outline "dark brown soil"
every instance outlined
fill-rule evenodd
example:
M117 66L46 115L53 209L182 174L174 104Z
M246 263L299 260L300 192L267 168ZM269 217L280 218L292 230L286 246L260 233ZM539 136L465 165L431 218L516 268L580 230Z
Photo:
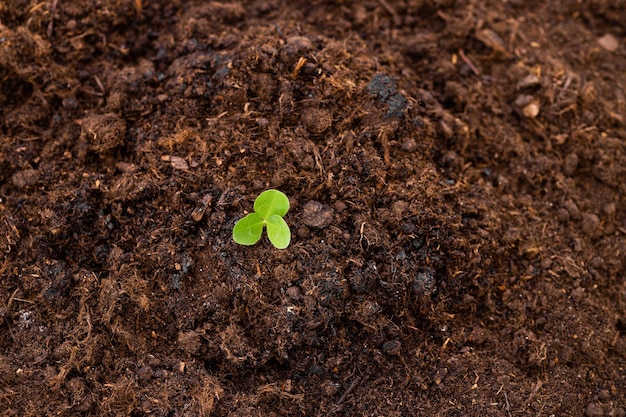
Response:
M224 1L8 0L0 2L0 411L2 416L602 416L626 415L626 2L622 0L559 1L509 0ZM289 195L292 244L285 250L274 249L266 238L249 248L232 241L233 224L251 210L256 195L271 187Z

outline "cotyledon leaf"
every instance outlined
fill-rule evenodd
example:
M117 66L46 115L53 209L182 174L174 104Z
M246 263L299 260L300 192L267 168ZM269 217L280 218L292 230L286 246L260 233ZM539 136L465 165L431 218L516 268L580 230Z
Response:
M280 191L272 189L263 192L257 197L254 203L254 212L266 220L273 215L283 216L289 211L289 201L286 195Z
M254 245L260 240L265 222L257 213L250 213L236 223L233 229L233 239L238 243L244 245Z
M270 241L276 248L281 249L285 249L289 245L291 237L291 233L289 228L286 222L280 215L274 214L269 217L266 221L267 231L268 237Z

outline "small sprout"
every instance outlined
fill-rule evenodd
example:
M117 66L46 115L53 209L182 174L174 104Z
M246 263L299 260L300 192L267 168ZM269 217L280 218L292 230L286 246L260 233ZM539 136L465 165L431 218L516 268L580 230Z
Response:
M267 234L270 241L277 249L284 249L290 244L291 233L289 227L283 218L289 209L289 200L285 194L277 190L270 189L265 191L258 196L254 203L254 211L238 221L235 225L233 231L233 239L238 243L242 245L254 245L260 240L264 227L267 227Z

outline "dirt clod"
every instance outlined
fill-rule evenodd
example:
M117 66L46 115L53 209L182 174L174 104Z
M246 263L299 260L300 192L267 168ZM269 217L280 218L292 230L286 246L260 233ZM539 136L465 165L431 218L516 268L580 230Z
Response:
M317 201L310 201L304 205L302 213L302 222L307 226L321 229L329 226L333 219L333 209Z
M125 122L116 114L111 113L105 114L96 114L85 117L82 123L83 136L93 150L99 153L103 153L120 145L123 143L126 130Z
M323 109L311 108L303 109L301 117L302 122L309 132L316 134L320 134L325 132L331 127L332 123L332 115L327 111Z
M178 343L186 354L190 355L194 355L198 353L199 349L200 349L201 343L200 335L193 331L184 332L179 334L178 339Z
M39 180L39 171L31 169L26 170L18 171L12 175L11 179L14 185L19 188L36 185Z

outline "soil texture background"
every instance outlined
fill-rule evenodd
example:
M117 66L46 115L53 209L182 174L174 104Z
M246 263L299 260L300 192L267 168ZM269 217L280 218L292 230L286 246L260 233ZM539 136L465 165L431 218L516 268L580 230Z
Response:
M483 0L245 1L7 0L0 2L0 416L626 416L626 3L622 0L557 1ZM269 188L282 190L290 199L291 246L275 250L265 236L257 246L239 246L232 239L233 224L251 210L256 195Z

